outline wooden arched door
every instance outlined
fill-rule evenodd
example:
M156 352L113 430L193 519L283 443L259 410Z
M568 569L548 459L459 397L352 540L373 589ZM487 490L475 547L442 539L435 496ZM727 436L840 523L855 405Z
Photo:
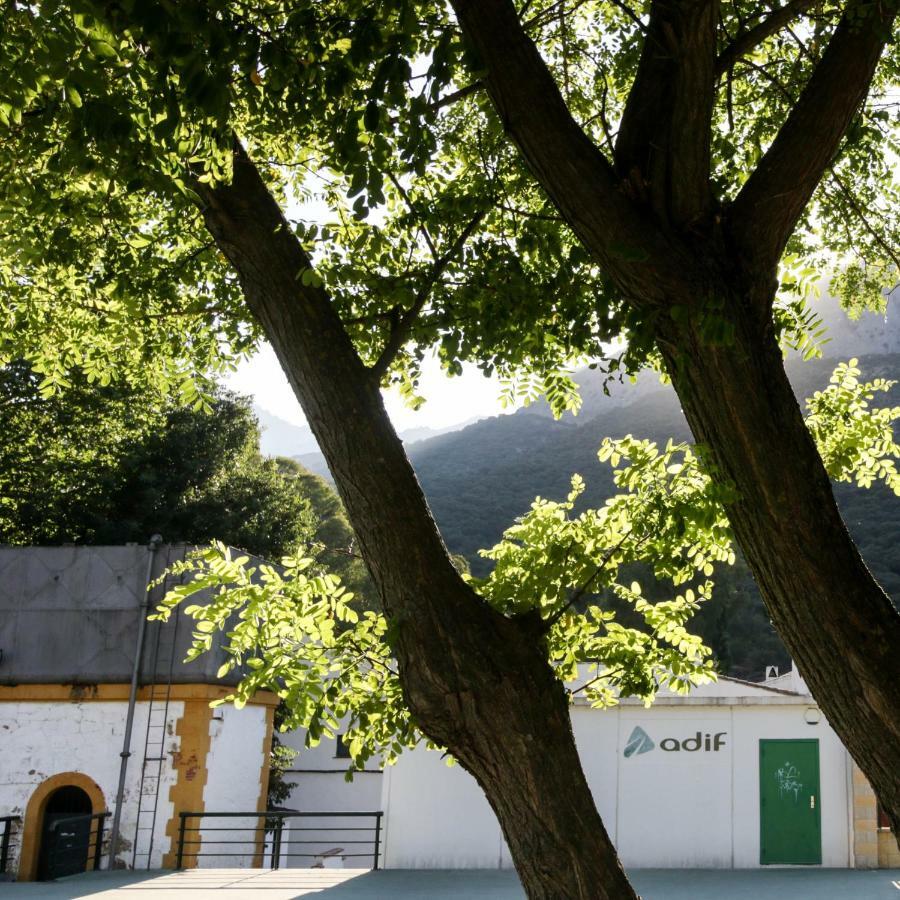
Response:
M77 794L69 793L56 796L59 789L75 787L90 799L90 814L97 815L106 811L106 803L102 790L92 778L81 772L69 771L54 774L37 785L28 802L24 817L21 848L17 877L18 881L33 881L40 877L39 868L42 847L45 817L50 801L56 797L51 814L62 813L61 807L74 807L79 810L84 808L83 798Z
M47 799L42 820L38 872L38 880L49 880L86 871L88 864L93 809L91 799L85 790L75 785L66 785L56 789Z

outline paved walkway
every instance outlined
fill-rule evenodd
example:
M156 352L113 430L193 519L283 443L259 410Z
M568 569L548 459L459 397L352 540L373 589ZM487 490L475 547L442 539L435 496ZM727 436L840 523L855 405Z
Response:
M0 900L111 900L280 900L313 897L317 900L516 900L525 898L513 871L389 871L288 869L279 871L203 869L180 872L108 872L91 873L51 883L0 884ZM631 879L644 900L870 900L900 900L900 870L863 871L808 869L735 871L685 870L632 870Z

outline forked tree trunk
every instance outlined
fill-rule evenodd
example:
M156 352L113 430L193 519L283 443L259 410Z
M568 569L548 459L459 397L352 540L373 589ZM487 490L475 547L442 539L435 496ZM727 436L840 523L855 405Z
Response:
M897 643L900 616L867 569L840 516L826 472L789 383L769 317L747 313L753 306L738 294L725 305L735 327L735 342L726 346L708 346L689 327L681 328L671 343L663 339L669 370L695 439L709 449L719 473L736 487L739 497L727 510L735 535L758 584L774 624L829 721L870 780L885 809L891 811L895 833L900 835L900 768L896 764L900 738L900 647Z
M309 262L252 164L238 147L233 184L212 189L198 183L207 227L238 273L247 302L274 347L330 467L392 627L392 642L408 707L421 731L448 749L478 781L499 820L528 897L564 900L628 900L635 897L596 810L577 754L564 691L548 663L543 635L534 617L506 618L488 606L461 578L452 565L405 452L385 412L377 378L362 365L324 290L302 286L297 276Z
M778 133L733 201L718 206L700 165L715 129L710 78L717 67L715 31L699 19L681 39L673 16L686 22L697 12L696 4L650 4L651 34L659 25L667 35L663 54L652 40L645 40L638 80L619 131L618 174L576 120L511 0L452 0L461 28L477 54L479 75L502 122L538 181L570 227L660 343L696 439L710 447L722 471L738 487L742 499L728 510L732 524L778 629L830 721L872 783L900 835L900 616L867 570L840 519L826 474L793 398L772 333L771 309L764 296L775 291L777 266L784 247L864 101L899 7L896 3L846 2L840 22ZM709 347L689 328L664 321L671 313L695 310L716 295L727 298L724 314L733 317L738 337L734 346ZM763 300L748 301L751 287ZM743 272L743 286L729 279ZM674 102L659 103L660 92Z

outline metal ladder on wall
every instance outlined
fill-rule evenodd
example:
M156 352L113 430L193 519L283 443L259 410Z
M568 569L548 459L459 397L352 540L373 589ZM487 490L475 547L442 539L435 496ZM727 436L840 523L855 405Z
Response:
M156 621L150 656L149 673L143 687L147 690L148 709L132 858L132 868L150 869L153 850L163 766L168 759L166 748L168 715L176 656L180 607L176 607L167 623ZM153 591L160 600L173 586L171 576L167 575L162 584ZM170 546L166 562L166 570L172 563ZM177 580L183 584L184 576Z

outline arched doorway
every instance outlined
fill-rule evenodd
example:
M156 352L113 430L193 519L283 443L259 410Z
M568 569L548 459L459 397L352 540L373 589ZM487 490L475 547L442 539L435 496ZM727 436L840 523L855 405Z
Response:
M38 867L38 880L49 880L83 872L87 869L93 811L90 797L83 789L75 785L66 785L55 790L47 799L42 823Z
M85 825L89 842L96 825L91 823L91 816L106 811L106 804L101 788L89 777L79 772L64 772L48 778L36 788L27 805L24 818L21 849L17 877L21 881L30 881L71 874L91 867L90 855L85 849ZM57 870L52 864L49 873L46 866L55 860L68 871ZM62 842L64 847L53 853L52 841ZM48 836L51 829L55 832L53 837Z

